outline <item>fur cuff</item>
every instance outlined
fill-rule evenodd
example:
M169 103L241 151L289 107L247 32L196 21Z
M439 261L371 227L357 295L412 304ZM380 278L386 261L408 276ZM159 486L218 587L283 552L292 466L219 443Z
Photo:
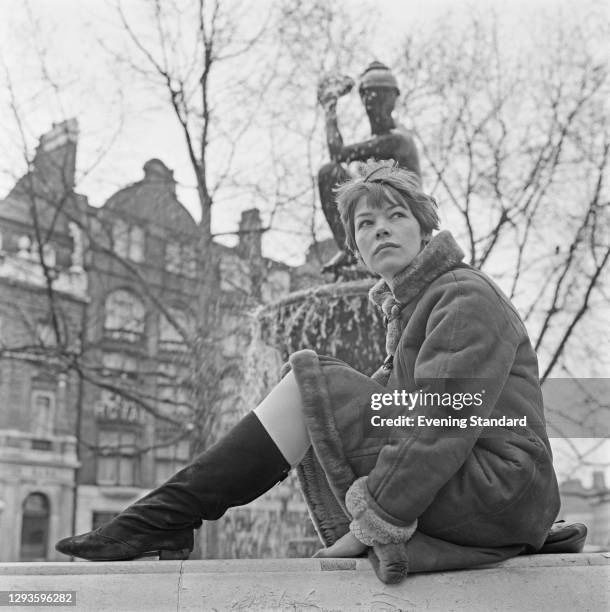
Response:
M396 526L378 516L369 506L367 502L366 477L361 477L354 482L347 492L345 502L347 508L353 519L350 525L350 530L357 539L368 546L383 544L396 544L408 541L416 530L417 520L406 526Z

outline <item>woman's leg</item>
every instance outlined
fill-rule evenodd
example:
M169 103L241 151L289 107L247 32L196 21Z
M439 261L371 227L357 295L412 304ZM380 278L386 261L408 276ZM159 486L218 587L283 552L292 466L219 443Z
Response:
M288 463L293 467L299 464L303 458L310 445L309 435L305 423L301 395L293 373L289 372L272 390L260 404L253 411Z
M293 375L289 374L272 391L256 410L248 414L217 442L193 460L191 464L178 472L165 483L123 511L109 523L92 532L63 539L55 547L65 554L92 560L106 561L131 559L148 554L159 554L163 558L187 558L193 544L192 530L200 526L203 519L215 520L221 517L229 507L250 503L286 477L292 466L299 462L309 445L304 423L300 414L300 394Z

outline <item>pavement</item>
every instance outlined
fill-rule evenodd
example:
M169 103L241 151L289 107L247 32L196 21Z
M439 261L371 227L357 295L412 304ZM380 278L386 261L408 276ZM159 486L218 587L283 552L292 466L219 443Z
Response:
M71 611L153 612L226 610L287 611L408 611L415 610L489 612L493 610L526 612L531 611L610 611L610 552L525 556L471 570L411 575L399 585L384 585L376 578L367 559L274 559L175 561L140 561L105 563L74 562L58 563L0 563L0 612L8 601L7 590L16 593L37 591L74 592L72 605L52 605L53 609ZM49 610L49 606L13 605L5 609Z

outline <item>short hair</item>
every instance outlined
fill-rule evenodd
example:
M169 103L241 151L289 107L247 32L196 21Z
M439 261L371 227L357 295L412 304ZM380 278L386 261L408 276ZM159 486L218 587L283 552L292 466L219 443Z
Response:
M418 175L408 170L401 168L392 160L369 161L360 165L354 176L335 189L337 207L346 233L346 246L351 252L356 252L354 215L356 206L362 197L366 195L368 205L379 209L385 200L408 208L419 223L420 229L424 234L430 234L439 228L438 206L434 198L424 193L421 188L421 181Z

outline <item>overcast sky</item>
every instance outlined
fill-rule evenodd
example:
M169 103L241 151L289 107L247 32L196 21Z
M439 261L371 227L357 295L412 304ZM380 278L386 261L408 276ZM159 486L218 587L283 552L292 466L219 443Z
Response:
M199 215L193 177L186 156L182 136L170 111L165 107L156 112L150 107L144 112L130 113L129 109L151 106L145 101L136 100L134 93L126 88L122 103L127 110L122 126L113 77L114 68L100 42L110 48L120 45L113 0L0 0L0 71L8 70L30 148L34 147L40 134L48 130L54 121L76 116L80 124L79 167L82 172L93 165L102 152L109 151L92 171L78 183L79 190L88 196L93 206L99 206L122 185L141 179L143 162L152 157L159 157L174 170L179 183L179 197L196 219ZM437 18L452 9L455 15L455 28L461 28L460 17L466 18L471 11L496 12L514 43L520 36L519 23L530 22L552 12L563 11L567 18L575 11L584 14L599 1L541 0L377 0L375 14L370 16L377 24L376 35L369 44L371 59L393 58L406 33L431 27ZM3 90L0 99L0 107L4 120L0 128L4 160L0 166L0 196L7 191L23 167L19 134L8 110L9 91ZM241 208L248 208L250 203L233 202L214 211L214 231L230 231L236 227ZM57 95L42 85L39 53L44 54L49 74L59 87ZM303 259L303 245L295 252L269 253L293 263ZM122 3L130 17L137 21L141 3L130 0ZM358 0L342 0L356 16L363 3ZM268 242L265 247L275 252L274 245ZM266 0L258 0L257 6L266 6Z

